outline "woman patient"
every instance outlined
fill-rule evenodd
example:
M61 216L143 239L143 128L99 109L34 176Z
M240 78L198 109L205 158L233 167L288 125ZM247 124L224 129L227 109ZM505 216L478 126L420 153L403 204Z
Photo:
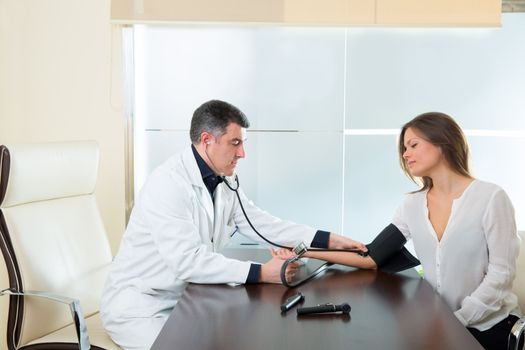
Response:
M519 245L513 207L506 193L497 185L476 179L470 174L468 163L469 154L467 142L461 129L451 117L442 113L433 112L420 115L404 125L401 130L398 147L401 167L409 178L421 180L422 187L418 190L408 194L395 213L392 223L368 246L371 254L367 257L341 252L308 252L307 256L361 268L379 268L393 256L398 254L407 240L412 239L427 280L451 308L457 317L486 349L504 349L512 326L520 314L516 296L511 290L515 274Z

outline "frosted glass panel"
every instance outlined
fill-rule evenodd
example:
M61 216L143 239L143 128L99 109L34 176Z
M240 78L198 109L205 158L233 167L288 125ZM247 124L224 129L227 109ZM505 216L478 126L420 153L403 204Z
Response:
M397 128L420 113L430 111L441 111L453 115L465 129L525 129L525 45L519 45L525 41L525 14L518 13L502 15L502 28L418 28L348 29L347 109L346 128Z
M253 85L255 94L252 113L256 116L254 127L260 129L276 129L323 130L340 130L343 125L344 102L345 32L342 28L281 28L266 28L259 31L258 38L261 42L258 46L257 79Z
M396 136L390 135L380 136L346 136L345 141L344 213L344 230L345 234L368 244L386 225L390 224L396 209L403 200L405 193L415 190L417 186L402 173L398 164Z
M281 218L312 226L317 229L340 232L341 227L342 183L342 133L316 132L291 133L287 132L272 133L248 132L248 140L246 144L247 156L244 160L240 161L238 172L241 185L249 198L253 200L256 205L272 214Z
M506 190L514 204L519 229L525 229L525 163L522 155L525 145L525 46L517 44L525 42L525 13L502 14L502 28L345 28L226 26L134 26L134 42L135 190L139 189L151 170L171 155L190 145L188 131L193 110L209 99L223 99L236 105L245 112L251 123L246 146L247 158L240 162L238 171L244 192L260 207L281 218L348 235L368 243L391 219L405 193L418 188L401 173L397 160L395 135L372 135L378 130L372 130L366 135L353 135L361 129L396 129L419 113L433 110L446 112L455 117L464 129L511 130L518 137L470 136L475 177L499 184Z
M137 104L143 107L140 111L145 128L156 129L189 129L190 121L194 110L205 101L212 99L222 99L238 105L243 110L249 102L251 93L249 82L254 80L252 67L255 59L254 32L251 28L237 29L222 27L191 27L135 26L136 94Z
M499 137L491 137L469 136L469 144L471 148L473 175L481 180L492 182L497 184L503 188L509 196L514 206L516 215L518 230L525 230L525 187L524 183L525 175L525 158L522 153L525 149L525 138Z
M137 112L144 121L143 128L156 129L187 129L193 112L202 102L212 99L223 99L236 105L247 114L254 129L341 130L344 102L345 30L341 28L327 28L213 27L189 27L135 26L136 98Z
M135 183L134 181L136 195L150 173L172 155L178 153L191 144L188 131L137 131L135 136L137 141L135 145Z

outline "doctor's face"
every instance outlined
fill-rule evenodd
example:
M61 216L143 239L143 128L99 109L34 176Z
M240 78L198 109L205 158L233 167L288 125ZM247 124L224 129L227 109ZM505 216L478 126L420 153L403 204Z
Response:
M207 146L207 153L215 168L214 170L219 172L219 175L232 176L234 173L238 160L245 157L244 143L246 140L246 129L235 123L230 123L226 129L226 133L223 135L215 138L215 142L211 142Z

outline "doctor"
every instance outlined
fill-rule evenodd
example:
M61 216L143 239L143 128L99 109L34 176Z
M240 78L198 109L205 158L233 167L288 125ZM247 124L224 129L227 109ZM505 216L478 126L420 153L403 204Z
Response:
M149 349L154 340L189 282L206 284L229 283L280 283L280 270L284 261L282 257L276 256L263 265L226 258L218 252L226 245L235 229L254 240L261 241L252 230L244 216L234 193L225 186L220 176L233 176L238 160L245 157L244 144L249 123L244 113L231 104L216 99L202 104L193 114L190 131L192 145L179 154L174 155L152 172L136 200L130 220L117 255L114 260L103 293L100 310L103 325L114 341L125 349ZM256 228L271 240L281 244L293 246L301 242L317 247L367 249L364 245L349 238L279 219L259 209L239 190L247 214ZM295 266L286 271L288 279L293 275Z

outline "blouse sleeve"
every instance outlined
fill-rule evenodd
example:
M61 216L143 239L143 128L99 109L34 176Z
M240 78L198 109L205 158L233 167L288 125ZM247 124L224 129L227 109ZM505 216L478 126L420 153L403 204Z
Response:
M499 189L492 197L482 218L482 227L487 241L488 257L488 266L486 274L481 283L472 294L463 299L460 309L454 313L465 326L482 320L494 312L500 309L506 296L510 293L512 283L515 277L516 261L519 251L519 239L517 232L513 207L511 201L503 190Z
M392 224L396 226L400 232L404 235L406 240L408 241L411 237L406 218L407 209L406 209L408 202L410 198L410 195L407 195L404 200L398 207L395 212L394 216L392 220Z

